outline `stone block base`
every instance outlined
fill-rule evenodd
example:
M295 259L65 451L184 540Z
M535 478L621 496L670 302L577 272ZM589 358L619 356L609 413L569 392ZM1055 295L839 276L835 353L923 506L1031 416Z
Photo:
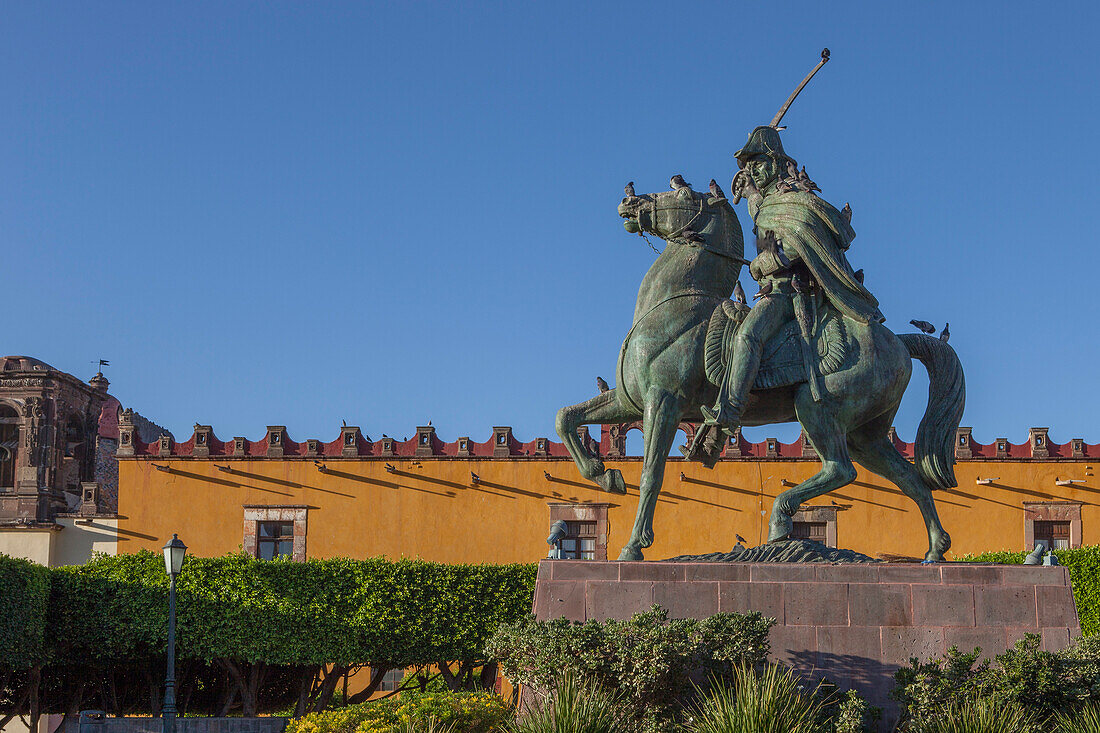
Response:
M1029 632L1041 634L1044 649L1057 652L1081 633L1067 569L1060 567L971 564L787 564L608 562L543 560L539 566L533 610L539 620L563 617L578 621L625 619L658 603L674 618L703 618L718 612L758 611L777 620L770 637L773 660L788 664L806 676L825 676L842 687L855 689L886 712L887 724L897 716L888 694L893 685L893 673L913 656L925 659L941 656L952 645L968 652L978 646L989 658L1004 651Z

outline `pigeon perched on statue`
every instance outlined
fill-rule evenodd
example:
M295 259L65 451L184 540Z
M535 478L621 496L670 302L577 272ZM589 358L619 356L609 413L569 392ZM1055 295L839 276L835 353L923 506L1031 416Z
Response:
M709 184L709 188L711 196L716 199L725 199L726 197L724 193L718 184L715 179L711 179Z
M681 174L675 174L670 180L670 187L674 190L678 190L682 188L691 188L691 184L685 181Z
M940 340L944 342L948 342L950 337L949 327L949 323L945 323L945 325L939 336Z
M915 319L910 321L910 324L914 326L924 333L929 334L935 333L936 329L931 323L924 321Z
M596 381L598 389L601 394L609 391L609 386L607 382L601 377L597 376Z
M634 181L630 181L624 188L624 192L627 197L635 197Z
M733 293L733 297L736 302L740 304L746 304L747 302L746 295L744 290L739 281L735 285Z
M798 179L799 187L804 191L808 193L822 190L808 176L804 165L798 175Z
M852 215L852 210L849 203L845 203L840 215L843 217L846 222L850 223Z
M705 243L705 239L701 234L690 228L685 228L680 233L680 237L690 242L698 243L700 244Z

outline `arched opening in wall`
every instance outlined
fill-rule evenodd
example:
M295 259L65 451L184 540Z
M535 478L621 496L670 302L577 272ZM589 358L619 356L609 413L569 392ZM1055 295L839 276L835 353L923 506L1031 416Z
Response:
M625 455L641 457L644 456L644 451L645 437L640 427L636 427L628 430L625 436ZM681 427L677 432L668 453L669 457L681 457L680 446L690 444L686 433Z
M691 443L685 430L681 428L679 428L676 433L668 454L671 457L683 457L680 448L682 446L690 446Z
M643 455L644 441L642 432L640 428L630 428L625 435L625 447L624 451L626 456L639 456Z
M18 452L20 419L18 411L10 405L0 403L0 489L15 489L16 461Z

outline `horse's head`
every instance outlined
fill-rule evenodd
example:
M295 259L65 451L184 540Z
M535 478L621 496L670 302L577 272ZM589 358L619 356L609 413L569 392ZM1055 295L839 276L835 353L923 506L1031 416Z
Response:
M649 233L671 242L696 246L741 261L744 254L743 233L736 212L723 194L717 196L695 191L686 185L677 189L663 192L625 196L619 206L618 213L625 219L624 226L631 233Z

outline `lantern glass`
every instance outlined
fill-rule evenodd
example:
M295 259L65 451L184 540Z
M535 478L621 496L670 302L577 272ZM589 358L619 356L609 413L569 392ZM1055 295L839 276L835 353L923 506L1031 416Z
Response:
M187 548L183 542L178 539L178 535L174 534L172 539L164 546L163 551L164 556L166 573L171 577L178 575L181 571Z

